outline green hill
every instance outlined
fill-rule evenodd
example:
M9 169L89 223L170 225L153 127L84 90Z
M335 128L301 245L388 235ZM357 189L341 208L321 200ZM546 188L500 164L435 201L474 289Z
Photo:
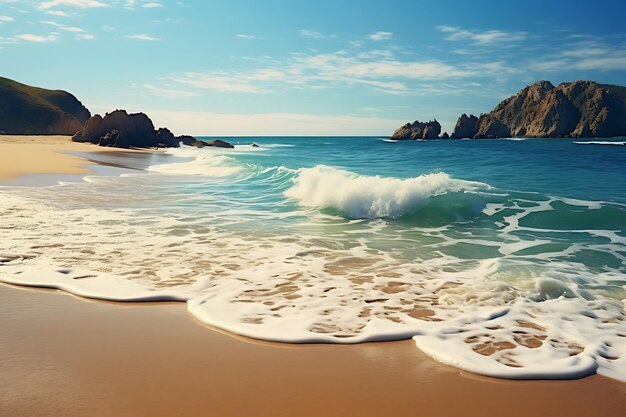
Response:
M53 134L72 135L81 129L86 120L90 117L90 113L75 96L65 91L59 90L49 90L30 86L5 78L0 77L0 134L27 134L40 135Z

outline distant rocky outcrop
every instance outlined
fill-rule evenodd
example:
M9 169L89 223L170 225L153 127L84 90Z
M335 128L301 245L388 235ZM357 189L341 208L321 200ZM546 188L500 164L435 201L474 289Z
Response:
M408 123L396 130L390 139L399 140L409 140L430 139L434 139L438 138L441 132L441 124L435 119L434 121L422 122L416 121L412 123Z
M451 138L459 139L464 138L473 138L478 131L478 124L479 120L477 116L472 115L468 116L464 113L458 120L453 131Z
M547 81L540 81L522 89L517 95L504 100L491 112L479 117L462 115L457 122L453 137L458 138L468 137L473 138L532 137L609 137L626 135L626 87L598 84L592 81L579 81L563 83L556 87Z
M27 85L5 78L0 77L0 134L61 135L72 135L82 128L84 123L90 116L89 110L74 96L66 91L58 90L50 90Z
M479 117L463 114L458 120L450 137L456 139L467 138L546 137L605 137L626 136L626 87L600 84L592 81L579 81L563 83L556 87L548 81L540 81L524 88L515 95L499 103L494 110ZM406 124L394 132L392 139L426 139L437 137L431 135L430 125L434 122L422 123L417 121L412 124Z
M156 130L150 118L145 113L137 113L129 114L124 110L116 110L102 117L98 114L88 119L83 129L73 136L72 140L76 142L87 142L109 147L134 148L177 147L182 143L186 145L200 147L210 146L221 147L235 147L230 144L221 140L209 141L201 141L191 136L175 136L168 128L160 128Z

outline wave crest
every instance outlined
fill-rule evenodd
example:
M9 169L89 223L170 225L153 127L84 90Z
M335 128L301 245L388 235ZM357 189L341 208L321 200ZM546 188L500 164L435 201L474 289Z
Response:
M430 197L455 192L474 191L487 186L483 183L454 179L445 173L433 173L407 179L387 177L358 175L349 171L323 165L319 165L312 168L302 168L294 179L294 185L283 193L288 197L298 201L303 206L331 209L337 210L351 218L396 218L419 209L427 202Z

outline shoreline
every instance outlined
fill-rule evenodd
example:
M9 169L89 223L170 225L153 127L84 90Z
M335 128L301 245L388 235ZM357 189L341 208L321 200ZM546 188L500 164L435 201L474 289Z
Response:
M97 146L92 144L72 142L70 136L52 135L48 136L38 135L0 135L0 184L18 180L23 176L44 175L48 176L52 175L61 176L77 175L82 176L95 172L88 165L107 165L106 158L98 157L98 155L116 155L120 156L124 154L141 155L157 154L155 150L123 149ZM133 169L133 164L124 164L118 159L117 168Z
M397 415L478 416L490 415L525 416L583 415L618 416L626 400L626 385L598 375L572 381L513 381L483 377L435 362L420 351L411 340L350 345L293 345L258 341L214 330L192 319L180 303L116 303L86 300L58 291L0 285L0 329L7 342L0 345L4 374L0 384L0 414L46 416L114 415L119 416L162 415L287 416Z

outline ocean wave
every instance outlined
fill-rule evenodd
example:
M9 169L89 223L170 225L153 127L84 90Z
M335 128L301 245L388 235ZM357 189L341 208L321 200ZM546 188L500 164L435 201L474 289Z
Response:
M626 141L577 141L572 143L582 145L599 145L620 146L626 146Z
M475 191L489 186L483 183L454 179L445 173L434 173L407 179L359 175L345 170L323 165L319 165L312 168L302 168L294 179L294 185L284 192L285 196L298 201L300 205L325 209L335 209L350 218L397 218L415 211L424 205L430 197L451 193Z
M187 175L200 176L223 177L230 176L239 172L244 168L233 159L228 157L225 151L213 149L208 150L185 147L186 148L173 148L166 151L166 153L179 158L191 159L193 160L155 165L150 166L147 170L153 172L172 175Z

